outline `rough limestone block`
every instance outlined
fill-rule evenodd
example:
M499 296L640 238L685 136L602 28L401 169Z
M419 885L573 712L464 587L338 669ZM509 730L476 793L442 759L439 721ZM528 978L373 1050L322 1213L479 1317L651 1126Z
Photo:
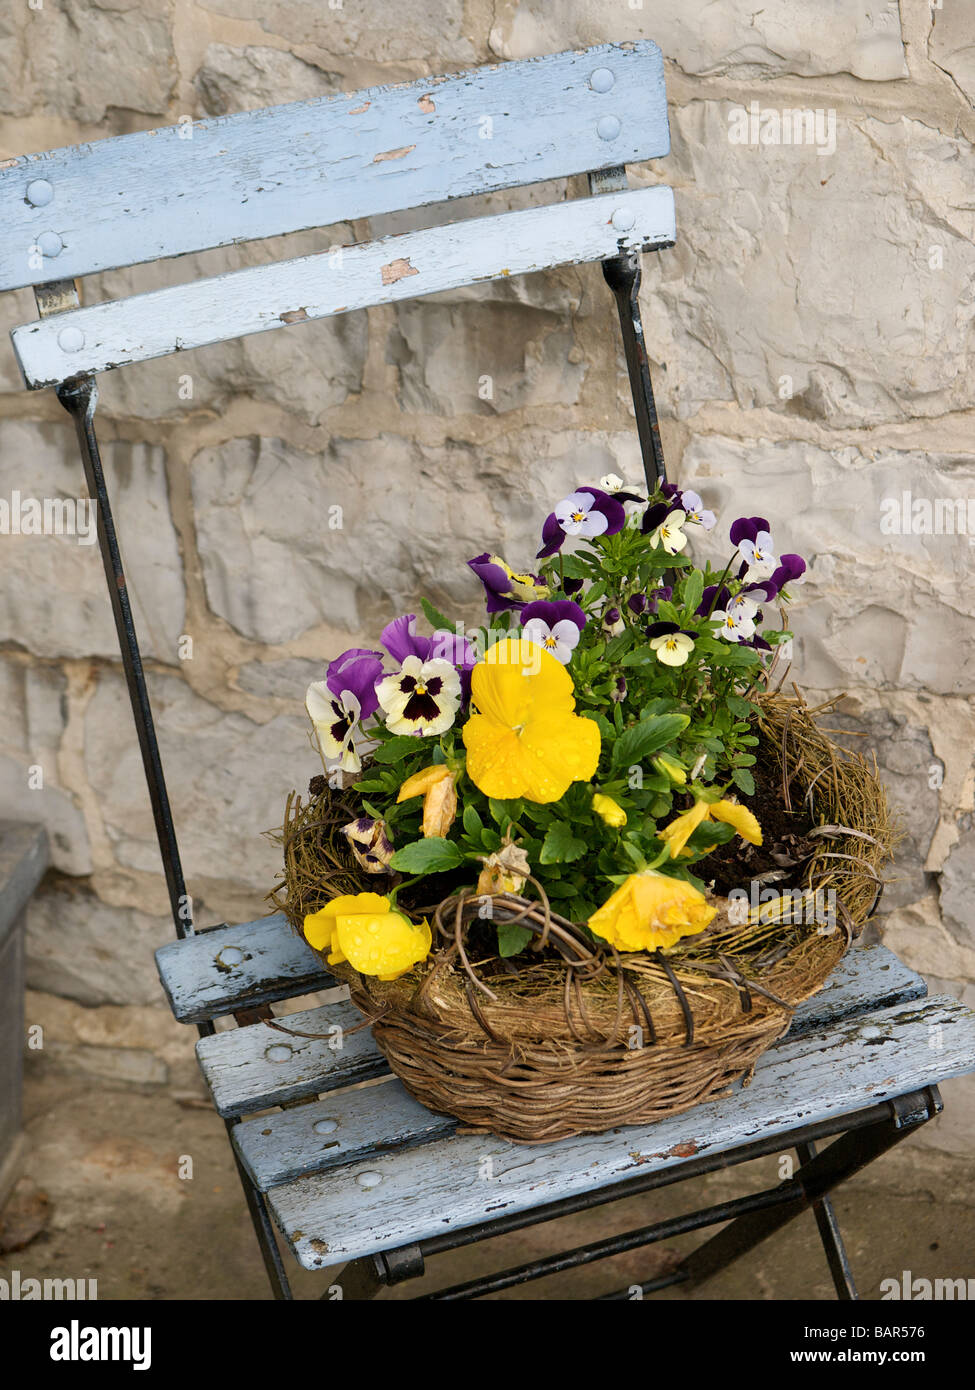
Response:
M233 47L222 42L207 45L202 64L193 78L204 116L219 116L278 105L285 101L302 101L329 94L337 90L329 74L285 50L260 46Z
M0 421L0 494L24 527L36 501L42 521L45 501L54 527L61 517L62 534L0 534L4 581L0 589L0 642L11 642L40 657L117 657L118 648L102 562L73 429L65 415L63 424L42 424L12 420ZM185 604L179 548L169 509L164 450L156 445L106 440L102 448L103 463L118 528L135 622L144 654L168 663L177 661L177 641L183 630Z
M238 20L255 20L266 33L280 36L295 46L313 45L336 57L353 57L359 62L399 62L416 59L421 65L420 72L448 71L451 64L467 65L479 62L480 54L463 32L464 10L463 0L412 0L408 9L391 10L384 0L357 0L336 7L326 2L309 6L305 0L203 0L203 9Z
M902 524L905 493L912 499L960 500L975 496L975 455L954 456L876 449L870 457L849 446L828 451L803 442L738 441L716 435L693 438L683 458L679 482L700 492L719 514L719 523L711 534L695 533L695 554L725 564L729 554L728 527L737 515L761 515L773 519L773 539L780 553L800 553L811 566L803 583L795 587L792 626L796 634L793 676L808 687L826 690L865 687L930 691L947 695L969 695L975 687L975 597L968 582L973 551L968 534L886 534L881 523Z
M424 447L396 435L367 440L333 438L322 455L309 454L280 439L243 439L200 452L191 467L198 540L209 606L245 636L271 644L290 640L319 624L374 640L391 615L414 610L420 593L438 602L464 606L474 619L481 590L465 565L469 558L501 546L514 569L532 567L545 509L582 483L628 468L635 479L640 476L638 444L633 436L527 430L477 449L451 440L441 447Z
M504 7L491 33L491 49L506 59L530 57L560 48L652 38L684 73L703 76L734 71L735 76L793 74L808 76L846 72L865 80L884 81L908 75L897 5L876 5L867 0L818 0L814 6L799 0L775 0L758 7L746 0L684 0L678 5L669 0L643 0L638 4L608 6L600 0L522 0Z
M280 850L261 837L263 832L281 825L287 794L316 770L307 742L303 690L297 693L294 715L279 715L262 726L241 714L226 712L196 695L179 677L154 674L149 682L159 740L189 891L203 897L207 884L229 881L254 893L254 916L261 915L263 895L269 890L280 862ZM104 670L85 713L85 751L87 775L105 821L117 861L124 866L158 876L160 864L151 810L124 684L115 673Z
M970 207L975 161L970 143L903 116L884 120L836 113L834 153L828 145L731 143L736 103L698 101L672 112L673 155L660 166L676 189L678 240L645 278L644 315L652 360L666 363L666 374L658 373L661 410L687 419L713 400L733 400L743 408L765 407L839 427L866 427L888 421L939 415L975 404L975 380L970 370L971 286L975 277L975 221ZM768 96L759 107L776 111L790 104Z
M50 666L32 666L14 656L0 658L0 817L43 824L47 831L51 861L56 868L68 874L87 874L93 869L85 819L72 794L59 783L58 753L66 720L66 681L61 673Z
M944 70L975 104L975 12L970 6L949 1L931 10L932 25L928 40L928 56L936 65Z
M0 22L0 38L3 42L4 61L0 68L0 112L20 116L56 116L94 124L109 120L114 126L119 111L159 117L166 114L176 86L177 72L173 41L173 0L62 0L57 4L10 6ZM128 126L104 134L124 133Z

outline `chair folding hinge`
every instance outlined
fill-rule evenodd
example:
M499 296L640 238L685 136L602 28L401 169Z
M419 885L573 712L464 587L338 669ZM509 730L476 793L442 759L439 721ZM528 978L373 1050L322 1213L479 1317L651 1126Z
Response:
M46 318L56 314L80 307L80 296L76 281L72 279L65 279L34 286L33 290L39 317Z
M937 1087L928 1087L921 1091L913 1092L906 1095L894 1098L888 1102L891 1109L895 1130L907 1130L918 1127L939 1114L943 1108L943 1102Z
M380 1252L376 1257L383 1267L385 1282L391 1284L402 1282L408 1279L421 1277L425 1270L424 1256L418 1244L412 1244L401 1248Z

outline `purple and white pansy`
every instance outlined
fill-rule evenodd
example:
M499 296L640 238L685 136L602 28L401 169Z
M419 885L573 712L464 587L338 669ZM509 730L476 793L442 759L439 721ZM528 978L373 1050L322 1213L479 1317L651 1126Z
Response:
M582 608L572 600L534 601L521 610L522 637L541 646L563 664L568 664L587 620Z
M501 557L486 552L468 561L468 565L482 583L485 591L487 614L492 615L502 611L519 609L522 605L535 599L545 599L550 592L538 576L528 573L519 574L513 571Z
M306 693L306 708L317 734L322 753L327 757L339 759L342 771L355 772L361 769L361 760L354 746L355 732L361 722L374 714L379 703L375 686L383 674L381 653L364 649L350 649L329 664L325 681L311 683Z
M578 536L584 539L600 535L613 535L622 530L627 519L621 493L615 495L600 488L587 486L578 490L557 504L554 510L543 523L542 534L543 545L535 558L547 558L561 549L567 537Z
M744 557L744 564L740 577L754 583L770 579L781 563L775 553L768 521L762 517L740 518L733 523L730 529L730 538Z
M386 717L386 726L391 733L424 737L443 733L452 726L461 702L461 684L459 672L451 662L438 658L424 661L417 655L408 655L398 672L387 676L377 685L376 694Z

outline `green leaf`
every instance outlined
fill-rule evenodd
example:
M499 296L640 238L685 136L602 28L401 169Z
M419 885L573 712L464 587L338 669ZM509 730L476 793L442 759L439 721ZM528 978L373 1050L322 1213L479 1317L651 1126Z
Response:
M658 751L674 740L690 723L689 716L681 714L666 714L651 717L626 730L617 740L613 748L612 763L614 770L639 763L648 754Z
M465 862L457 843L437 837L427 837L405 845L394 853L390 862L393 868L412 874L420 874L441 872L456 868Z
M420 602L426 619L435 630L439 629L454 632L454 624L430 602L425 598L421 598Z
M498 923L497 929L499 954L503 957L509 957L517 954L526 947L532 937L532 932L516 923Z
M545 836L540 857L541 863L546 864L571 862L578 859L586 852L587 846L585 841L578 838L573 834L571 826L564 821L556 821L549 828Z
M682 593L682 601L685 607L691 614L695 613L702 600L704 585L704 576L700 570L694 569L688 575L684 583Z
M416 736L394 736L375 749L372 756L376 762L386 764L401 762L412 754L424 752L424 748L421 741Z
M476 840L480 838L483 830L483 824L475 806L471 803L465 807L463 815L463 824L465 832Z
M745 796L753 796L755 793L755 784L753 775L747 768L737 767L732 770L732 780Z
M730 712L739 718L748 719L755 713L755 706L747 700L733 693L729 693L725 698L725 702Z

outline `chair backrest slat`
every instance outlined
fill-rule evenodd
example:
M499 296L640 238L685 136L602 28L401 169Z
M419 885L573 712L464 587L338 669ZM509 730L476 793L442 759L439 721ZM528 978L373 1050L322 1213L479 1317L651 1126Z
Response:
M18 158L0 169L0 290L35 285L221 246L558 178L665 155L670 149L661 51L648 40L510 63L478 70L149 131Z
M17 327L11 337L27 385L37 389L79 375L355 309L553 266L605 259L626 250L659 248L674 242L674 196L668 187L655 186L458 222L282 262L264 265L60 314Z

